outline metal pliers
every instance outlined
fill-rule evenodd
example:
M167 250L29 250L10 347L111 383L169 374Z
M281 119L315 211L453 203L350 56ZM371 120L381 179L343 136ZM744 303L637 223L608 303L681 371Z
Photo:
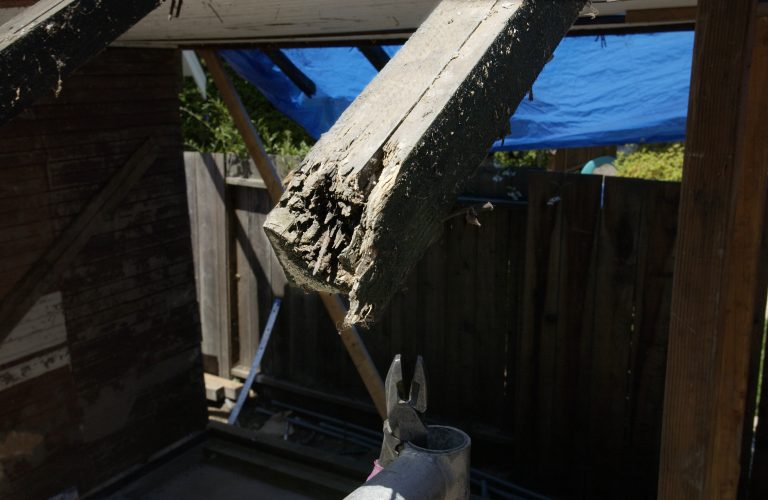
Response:
M427 389L422 356L418 356L408 394L405 394L401 362L401 357L398 353L394 358L387 374L385 384L387 418L384 422L382 450L379 459L379 466L385 467L397 458L405 443L409 442L426 447L427 429L422 420L422 416L427 409Z

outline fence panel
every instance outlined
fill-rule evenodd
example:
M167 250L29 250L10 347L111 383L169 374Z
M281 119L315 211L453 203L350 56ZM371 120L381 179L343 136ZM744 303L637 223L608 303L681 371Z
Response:
M458 206L462 209L487 197L498 200L493 211L480 213L480 227L469 224L462 213L445 221L443 231L393 299L386 313L372 328L361 332L377 367L384 375L394 354L401 352L410 364L418 353L425 357L429 381L429 416L509 447L503 466L511 478L550 493L587 498L651 498L655 496L679 185L667 183L510 169L481 174L469 184L469 193ZM227 186L231 204L232 271L237 335L233 340L241 371L248 364L273 297L281 294L286 298L262 369L269 377L333 396L367 402L367 394L318 298L288 285L260 229L269 206L265 191L253 188L254 182L241 180Z

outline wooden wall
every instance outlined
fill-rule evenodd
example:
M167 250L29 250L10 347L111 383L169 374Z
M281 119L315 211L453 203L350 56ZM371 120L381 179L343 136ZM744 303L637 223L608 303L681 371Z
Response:
M60 84L59 95L43 99L0 129L0 299L7 296L128 157L150 136L159 142L159 156L134 186L126 189L118 208L106 215L77 257L0 346L0 497L42 498L74 486L83 493L142 462L161 449L203 428L206 420L201 372L200 337L181 146L179 113L180 57L176 51L108 49Z
M463 216L448 219L441 235L394 298L385 316L363 338L382 375L396 352L413 361L418 353L424 355L429 381L429 418L464 428L479 441L498 443L505 452L492 464L500 473L545 492L579 498L655 498L679 184L554 173L520 171L514 175L485 174L474 179L462 207L488 196L502 200L493 211L480 214L481 228L468 224ZM236 234L247 233L249 238L229 236L233 256L231 274L237 278L230 295L238 304L256 295L261 316L251 313L261 328L274 295L286 297L262 367L265 376L335 397L368 401L365 389L317 297L286 285L260 228L269 207L266 191L229 182L226 188L230 213L236 213ZM233 367L249 364L249 354L233 352ZM241 328L232 331L233 346L246 335L259 335ZM231 323L237 326L242 311Z

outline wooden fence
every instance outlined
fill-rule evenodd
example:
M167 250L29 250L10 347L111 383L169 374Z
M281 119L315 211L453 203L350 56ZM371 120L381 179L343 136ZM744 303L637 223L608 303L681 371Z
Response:
M362 335L382 374L396 352L413 361L418 353L425 357L429 381L429 416L463 428L475 436L491 437L509 450L495 466L515 480L550 493L579 498L655 498L679 186L675 184L600 177L523 171L512 176L491 172L474 180L463 203L474 203L485 196L501 200L493 211L480 214L481 228L468 224L463 216L447 219L443 232L396 295L383 319ZM267 376L326 394L367 401L366 392L318 298L288 286L260 229L269 207L265 190L251 188L258 182L229 179L223 199L228 205L228 245L220 251L229 257L230 287L216 294L229 297L232 372L241 374L250 360L272 298L277 294L286 298L262 370ZM197 161L188 157L188 168Z

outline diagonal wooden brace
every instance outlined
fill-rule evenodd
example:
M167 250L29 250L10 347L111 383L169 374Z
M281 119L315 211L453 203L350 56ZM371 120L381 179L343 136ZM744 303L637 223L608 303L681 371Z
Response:
M54 285L60 276L74 260L93 234L98 230L105 221L105 215L117 207L134 185L154 162L158 153L158 145L155 139L149 138L133 153L126 163L117 170L108 181L91 199L85 207L69 226L63 231L45 253L13 288L0 300L0 345L36 301Z
M211 49L198 49L198 54L204 61L227 107L266 186L272 202L276 203L284 191L280 178L259 137L232 83L227 75L217 54ZM383 382L356 328L342 324L347 311L340 297L326 293L320 293L320 297L346 348L381 418L386 419L386 409Z
M364 324L374 320L426 250L462 186L482 160L493 140L505 134L509 119L576 18L586 0L443 0L419 29L308 154L276 208L270 214L264 227L290 280L307 289L349 294L350 308L345 324Z

